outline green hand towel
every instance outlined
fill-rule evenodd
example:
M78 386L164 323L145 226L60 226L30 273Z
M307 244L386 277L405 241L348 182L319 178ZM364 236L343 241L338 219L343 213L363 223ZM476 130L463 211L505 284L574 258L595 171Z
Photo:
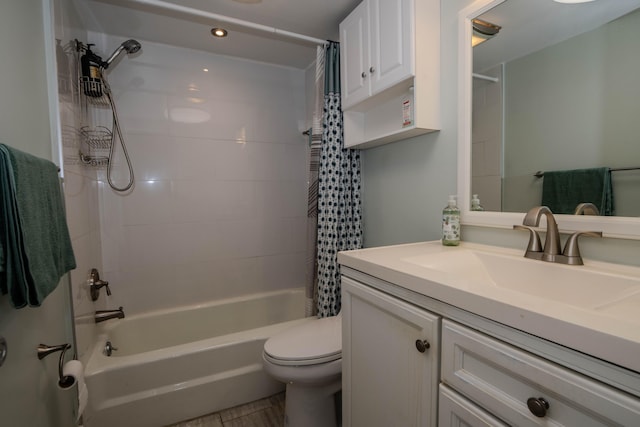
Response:
M26 305L39 306L47 295L55 289L63 275L76 266L65 216L64 207L57 166L48 160L41 159L0 143L0 202L2 209L2 226L0 230L0 246L2 246L3 262L0 274L2 284L0 289L4 293L9 293L13 307L20 308Z
M573 214L578 204L587 202L592 203L597 207L601 215L614 215L613 192L610 168L604 168L579 169L573 170L545 172L543 184L542 205L548 207L553 213L564 214Z

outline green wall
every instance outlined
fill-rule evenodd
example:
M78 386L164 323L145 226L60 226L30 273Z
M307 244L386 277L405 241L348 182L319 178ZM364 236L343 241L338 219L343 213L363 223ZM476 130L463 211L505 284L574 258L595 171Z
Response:
M505 119L504 182L506 194L535 194L534 200L540 203L542 184L531 176L536 171L573 169L595 167L640 167L640 89L638 78L640 74L640 9L599 28L505 64ZM613 173L616 214L623 216L640 216L640 198L638 194L640 171ZM534 205L527 203L519 206L515 198L505 197L504 210L514 212L525 211Z

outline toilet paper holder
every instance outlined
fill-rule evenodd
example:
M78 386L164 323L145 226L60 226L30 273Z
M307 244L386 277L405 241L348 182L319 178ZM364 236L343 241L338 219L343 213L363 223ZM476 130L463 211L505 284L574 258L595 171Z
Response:
M59 345L51 346L44 344L39 344L37 348L37 356L39 360L41 360L51 354L57 352L61 352L59 360L58 370L59 376L59 381L58 383L61 388L67 388L71 386L75 383L75 378L72 376L63 375L64 358L66 351L70 349L71 345L67 343Z

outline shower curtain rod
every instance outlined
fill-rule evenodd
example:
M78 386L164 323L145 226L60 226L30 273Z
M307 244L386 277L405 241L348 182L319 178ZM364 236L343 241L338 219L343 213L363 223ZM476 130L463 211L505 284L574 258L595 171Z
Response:
M237 25L243 27L257 30L307 42L312 44L323 45L328 41L276 28L230 17L209 12L160 0L130 0L131 3L139 5L145 5L181 13L193 16L206 18L221 22Z

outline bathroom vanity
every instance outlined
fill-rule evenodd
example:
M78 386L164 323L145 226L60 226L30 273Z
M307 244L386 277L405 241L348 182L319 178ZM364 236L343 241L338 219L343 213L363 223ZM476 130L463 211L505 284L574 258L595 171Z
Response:
M463 242L460 247L444 247L437 241L343 252L339 254L342 276L343 348L343 420L345 426L449 426L458 425L483 426L640 426L640 309L640 269L586 260L584 266L557 265L523 258L521 251Z

